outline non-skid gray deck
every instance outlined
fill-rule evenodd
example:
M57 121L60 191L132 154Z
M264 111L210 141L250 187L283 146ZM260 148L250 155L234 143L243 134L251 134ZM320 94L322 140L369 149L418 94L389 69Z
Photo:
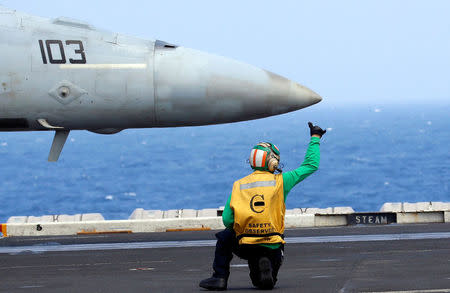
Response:
M15 247L14 251L0 253L0 292L201 292L197 281L210 276L214 247L207 246L155 248L136 248L140 243L177 242L205 240L210 244L214 237L212 232L190 232L114 235L102 235L67 237L23 238L8 238L0 240L0 250ZM286 259L280 271L276 292L450 292L450 238L436 236L447 235L450 230L450 224L421 225L369 227L365 226L357 227L298 229L286 231L286 236L290 239L309 237L318 241L286 244ZM232 272L229 282L229 290L239 292L255 292L248 277L248 270L244 261L234 258L232 265ZM100 243L110 245L123 245L123 249L52 251L52 247L65 247L69 245L96 245ZM406 235L421 235L420 239L400 240ZM383 235L390 235L387 240L383 240ZM349 237L354 237L355 241L347 241ZM49 249L28 249L32 247ZM431 240L425 236L431 234ZM398 238L391 236L399 234Z

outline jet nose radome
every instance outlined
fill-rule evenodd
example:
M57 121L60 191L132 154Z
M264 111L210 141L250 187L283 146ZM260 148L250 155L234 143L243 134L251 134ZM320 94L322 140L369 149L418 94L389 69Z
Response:
M300 84L296 83L276 74L266 71L269 78L269 89L271 93L272 101L274 103L276 103L282 106L281 113L293 111L307 107L320 102L322 99L318 94L306 87Z
M289 96L290 99L293 104L296 102L299 107L303 108L320 102L322 99L318 94L311 90L297 83L293 82L291 82L291 90Z
M303 86L278 75L247 64L230 59L182 47L168 48L155 47L154 74L156 123L160 126L185 125L200 125L240 121L261 118L301 109L320 102L320 96Z

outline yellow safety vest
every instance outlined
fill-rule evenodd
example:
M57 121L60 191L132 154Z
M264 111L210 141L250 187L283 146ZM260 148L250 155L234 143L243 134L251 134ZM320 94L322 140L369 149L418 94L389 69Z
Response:
M282 237L284 230L284 226L285 206L283 188L283 179L281 174L276 175L265 171L256 171L251 174L239 180L234 183L231 197L230 206L234 213L234 225L233 227L240 244L257 244L280 243L285 243Z

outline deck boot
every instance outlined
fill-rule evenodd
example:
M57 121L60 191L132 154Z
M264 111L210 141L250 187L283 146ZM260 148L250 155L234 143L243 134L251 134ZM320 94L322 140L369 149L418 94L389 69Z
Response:
M227 289L227 280L224 278L213 277L206 279L202 280L199 284L200 287L213 291L223 291Z
M274 286L274 282L272 272L272 266L270 260L266 257L262 257L261 259L260 257L258 264L259 266L260 278L258 286L259 289L267 290L271 290Z

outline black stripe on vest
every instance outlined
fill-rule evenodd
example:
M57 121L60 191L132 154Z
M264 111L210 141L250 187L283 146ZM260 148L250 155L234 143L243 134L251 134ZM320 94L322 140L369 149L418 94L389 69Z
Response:
M261 234L242 234L238 236L237 237L238 240L242 239L244 237L263 237L278 236L282 237L284 240L284 235L279 233L273 232L275 233Z

